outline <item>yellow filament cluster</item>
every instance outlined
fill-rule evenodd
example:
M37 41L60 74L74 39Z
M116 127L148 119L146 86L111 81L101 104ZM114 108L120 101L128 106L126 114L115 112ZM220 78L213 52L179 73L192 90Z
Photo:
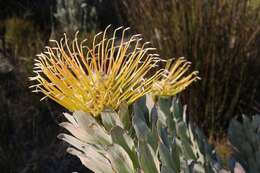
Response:
M115 109L123 102L130 104L147 93L152 92L157 95L173 95L181 91L196 79L196 71L182 79L183 74L188 70L189 64L183 59L179 59L173 64L170 62L166 63L166 68L158 71L147 77L148 75L161 59L155 54L149 53L155 48L147 47L147 43L141 44L141 39L140 35L134 35L127 39L125 33L129 28L122 29L122 27L115 29L112 37L108 37L106 33L108 26L103 33L99 33L94 38L91 47L85 46L85 40L79 43L76 35L74 40L69 44L66 34L59 42L53 40L55 46L51 47L46 46L46 51L38 55L38 57L35 61L34 71L36 75L29 80L37 81L37 84L30 86L35 89L33 92L41 92L46 95L43 99L47 96L71 111L82 110L80 111L89 112L96 116L107 107Z
M145 78L150 69L157 65L159 58L155 55L147 52L154 48L146 47L147 43L140 45L141 40L140 35L134 35L126 41L125 34L128 28L123 30L119 41L116 45L116 39L117 33L121 28L115 30L112 38L107 38L106 32L108 28L103 33L99 33L94 38L93 45L91 48L84 46L84 42L78 43L77 35L70 46L66 37L59 42L54 41L56 46L52 47L46 47L46 52L40 54L36 60L34 71L37 75L29 79L38 81L38 84L31 86L35 88L34 92L42 92L48 97L52 99L68 109L72 111L79 110L92 113L94 116L98 115L101 111L107 107L115 109L124 101L130 104L151 90L154 80L158 80L160 76L159 71L149 78ZM101 41L96 41L101 35Z
M152 90L153 94L163 96L172 96L182 91L193 82L199 79L201 79L197 76L198 72L196 71L195 71L186 75L190 67L191 63L186 60L182 57L175 61L172 59L166 61L166 64L165 69L161 74L161 78L153 84L153 88Z

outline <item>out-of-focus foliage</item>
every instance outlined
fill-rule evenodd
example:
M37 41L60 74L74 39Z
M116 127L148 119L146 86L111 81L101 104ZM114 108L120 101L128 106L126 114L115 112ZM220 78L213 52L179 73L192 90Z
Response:
M90 4L88 0L57 0L56 9L57 9L54 15L55 19L55 25L53 25L53 30L51 34L56 35L60 33L67 33L67 35L72 34L73 36L76 31L80 31L80 33L85 32L92 34L91 33L97 30L98 27L96 6Z
M219 1L207 0L202 1L194 0L181 1L177 0L168 1L154 0L123 0L120 7L122 15L137 32L143 33L145 38L151 41L159 50L162 55L168 56L172 55L179 56L186 56L195 66L196 70L200 70L200 75L203 80L190 90L184 94L184 98L189 107L189 115L193 115L191 118L195 120L209 133L219 133L227 128L229 120L237 114L258 111L256 108L256 91L259 79L259 60L260 56L259 45L260 20L259 11L260 6L257 1L243 0L221 0Z
M11 17L13 18L8 18L5 22L5 28L7 28L4 36L6 41L6 44L9 44L15 50L13 50L15 54L14 56L18 55L23 58L24 61L33 61L30 58L34 57L37 52L42 48L44 43L41 37L42 37L38 28L36 27L34 23L29 20L28 20L21 18L15 17Z
M237 121L239 120L234 119L231 121L229 126L228 133L229 139L231 143L234 148L234 151L233 156L235 160L239 161L244 168L245 168L247 172L252 173L260 172L260 160L259 162L260 154L260 115L256 115L251 118L253 119L251 119L243 114L242 121L242 122Z

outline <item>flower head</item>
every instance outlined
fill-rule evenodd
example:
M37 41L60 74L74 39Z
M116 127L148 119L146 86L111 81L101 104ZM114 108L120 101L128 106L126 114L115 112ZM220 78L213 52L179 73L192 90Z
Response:
M119 42L117 45L117 39L118 31L123 28L116 29L112 37L108 37L106 32L109 27L103 32L96 35L93 40L92 47L85 46L85 41L78 43L77 34L70 45L66 36L58 42L54 40L55 46L51 47L46 47L46 51L38 55L38 57L35 61L34 71L37 75L34 77L30 77L30 80L37 81L37 84L30 87L35 88L34 92L41 92L58 103L71 111L80 110L85 112L89 112L96 116L107 107L115 109L123 102L131 103L142 96L151 91L154 82L159 79L161 71L158 71L148 78L146 77L150 70L155 67L160 60L156 54L149 53L154 48L147 47L148 43L141 44L141 40L140 35L134 35L127 40L124 33L130 28L123 29L119 38Z
M188 72L191 63L186 60L182 57L175 61L172 59L170 59L166 61L166 65L164 70L161 74L161 79L155 82L152 89L154 95L165 96L172 96L182 91L193 82L199 79L201 79L197 76L198 72L196 71L192 72L187 75L187 70Z

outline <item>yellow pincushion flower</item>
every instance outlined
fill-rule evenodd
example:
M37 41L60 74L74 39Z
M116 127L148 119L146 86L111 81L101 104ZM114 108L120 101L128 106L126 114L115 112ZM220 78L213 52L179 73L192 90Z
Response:
M142 96L151 91L153 85L160 77L161 70L157 72L149 78L145 78L151 69L155 67L160 60L156 55L149 52L154 48L146 47L147 43L141 44L141 40L140 35L134 35L127 41L124 34L129 29L127 28L122 31L118 45L116 42L118 32L121 28L116 29L112 37L108 38L106 34L107 28L103 33L99 33L94 37L93 44L91 48L84 46L84 41L79 43L76 36L70 46L66 37L58 42L54 41L55 47L46 47L46 51L38 55L34 69L36 76L29 79L37 82L37 84L30 87L35 88L34 92L41 92L58 103L71 111L82 110L80 111L89 112L96 116L107 107L115 109L123 102L131 103ZM96 41L99 37L101 41Z
M114 32L112 37L108 37L106 33L108 26L105 31L95 35L91 47L85 46L85 40L79 43L76 35L74 40L69 44L68 40L66 36L58 42L54 40L55 46L51 47L46 46L46 51L38 55L38 57L35 61L34 71L37 75L34 77L29 78L38 83L30 87L35 88L34 92L41 92L46 95L43 99L47 96L71 111L82 111L92 113L93 116L96 116L106 108L117 109L122 102L126 102L130 104L147 93L151 93L155 95L167 96L171 96L176 94L183 90L194 81L198 79L196 71L184 77L190 65L185 59L181 58L175 61L167 59L165 69L161 69L154 73L156 67L158 62L166 62L159 58L157 54L150 53L155 48L147 47L148 43L141 44L142 38L138 35L134 35L126 40L125 34L128 29L117 28ZM117 33L122 30L121 34Z
M152 91L154 95L163 96L172 96L182 91L193 82L199 79L201 79L197 76L198 72L196 71L192 72L187 75L186 74L189 69L191 63L186 60L182 57L175 61L172 59L166 61L166 64L165 69L161 74L161 79L155 82L153 85Z

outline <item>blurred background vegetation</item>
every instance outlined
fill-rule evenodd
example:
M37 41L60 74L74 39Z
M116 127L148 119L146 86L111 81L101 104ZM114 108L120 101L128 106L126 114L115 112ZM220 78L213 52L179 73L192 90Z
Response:
M206 132L209 140L217 145L225 158L229 151L226 146L227 142L225 137L228 124L232 117L239 117L243 114L253 115L260 112L260 55L260 0L141 0L9 0L0 0L0 114L0 167L2 173L25 173L30 172L67 173L75 171L82 172L88 172L77 159L65 153L66 146L56 138L59 131L58 123L61 119L61 113L65 110L51 101L47 100L40 102L41 95L32 94L28 88L30 84L27 77L32 75L33 60L36 54L41 52L50 39L59 39L65 31L72 36L79 30L81 37L91 37L111 23L114 28L122 25L131 27L133 33L141 33L146 41L151 41L152 45L157 48L161 57L168 58L184 56L193 63L192 67L200 72L202 80L194 84L187 90L181 94L182 102L188 105L189 118Z

